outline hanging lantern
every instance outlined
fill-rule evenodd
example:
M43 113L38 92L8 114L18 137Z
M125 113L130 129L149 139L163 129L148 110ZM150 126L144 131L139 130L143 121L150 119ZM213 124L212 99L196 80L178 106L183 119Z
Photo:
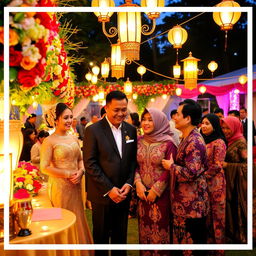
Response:
M181 67L177 62L174 66L173 64L173 74L174 78L180 78L181 72Z
M238 21L241 15L241 12L214 12L213 14L213 18L216 24L220 26L221 30L227 31L232 29L234 24ZM215 6L218 7L240 7L240 6L237 2L230 0L221 0L223 1Z
M187 31L185 29L178 25L175 25L168 33L168 40L173 46L176 49L182 48L182 45L186 42L188 35Z
M176 87L175 92L177 96L181 96L182 92L182 89L181 88L177 88Z
M224 30L225 32L225 44L224 48L226 52L227 44L227 32L232 29L234 24L238 21L241 15L241 12L214 12L213 14L213 18L216 24L220 26L221 30ZM237 2L230 0L221 0L223 1L215 6L218 7L240 7L240 6Z
M85 78L88 80L86 81L91 81L92 77L92 76L91 72L88 72L85 76Z
M109 7L115 7L115 2L112 0L92 0L91 6L94 7L108 8ZM110 20L110 18L113 14L113 12L94 12L94 14L98 17L98 21L101 22L109 22Z
M137 68L137 72L141 75L141 82L142 80L143 75L146 73L146 68L142 65L141 65Z
M95 75L93 75L91 79L91 83L94 84L96 84L98 80L97 76Z
M200 59L195 58L192 56L192 52L190 52L188 57L187 58L182 60L183 63L184 61L183 73L184 71L185 88L191 90L197 87L198 68L198 61L200 61Z
M212 74L212 78L213 76L214 71L218 68L218 64L214 61L212 61L208 64L208 68L211 72Z
M247 76L245 75L241 75L238 80L240 84L244 85L247 81Z
M92 69L93 74L96 76L99 74L100 70L101 69L97 66L94 66Z
M132 83L129 79L128 77L127 80L124 84L124 93L128 95L131 95L132 93Z
M111 75L112 77L116 77L118 80L120 77L124 77L125 67L125 59L123 59L121 58L121 54L120 41L118 40L117 44L112 44L111 47Z
M105 57L104 63L103 61L101 64L101 74L103 78L107 78L109 75L109 63Z
M165 1L163 0L141 0L141 6L144 7L149 7L153 9L157 7L164 7L165 5ZM146 16L147 15L149 19L154 19L159 17L160 16L160 12L146 12Z
M199 91L202 95L203 94L206 92L207 88L204 86L200 86Z

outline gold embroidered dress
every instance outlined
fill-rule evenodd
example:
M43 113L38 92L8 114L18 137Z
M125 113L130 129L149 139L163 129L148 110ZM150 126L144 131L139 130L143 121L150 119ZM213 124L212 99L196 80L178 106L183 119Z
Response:
M71 174L79 169L82 162L82 155L78 141L73 135L62 136L55 134L53 134L44 140L41 150L41 171L49 175L48 186L48 193L53 206L67 209L71 211L76 215L79 240L79 244L89 244L93 243L92 237L85 217L84 206L83 208L81 189L81 183L73 184L68 178ZM94 255L87 251L88 255Z

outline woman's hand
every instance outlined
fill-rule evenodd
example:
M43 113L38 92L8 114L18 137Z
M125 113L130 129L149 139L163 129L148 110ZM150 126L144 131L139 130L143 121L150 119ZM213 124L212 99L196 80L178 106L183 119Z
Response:
M142 200L147 200L145 195L146 187L140 182L138 182L134 185L136 185L136 192L138 197Z
M79 170L73 173L72 174L69 179L73 184L77 184L80 183L82 177L84 172L82 169L79 169Z
M174 161L172 155L170 156L170 160L163 159L162 162L163 167L168 170L170 170L171 165L175 162Z
M147 202L154 203L156 199L157 195L151 188L148 192L149 192L147 196Z

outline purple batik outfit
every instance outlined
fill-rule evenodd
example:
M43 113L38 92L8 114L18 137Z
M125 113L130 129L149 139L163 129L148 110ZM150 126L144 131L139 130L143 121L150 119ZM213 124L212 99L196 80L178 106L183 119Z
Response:
M147 189L151 189L158 195L154 203L150 203L139 199L138 208L139 234L139 240L141 244L170 244L170 216L171 212L170 205L169 176L169 171L164 169L162 165L162 159L169 159L171 154L175 157L176 155L176 147L172 141L163 142L149 143L143 137L138 140L137 160L139 166L137 169L135 175L135 183L140 181ZM150 250L152 251L141 251L140 255L152 255L156 256L161 255L170 256L170 251Z
M172 201L172 211L174 216L173 231L173 235L174 243L193 243L190 233L186 229L186 219L195 218L200 218L204 217L208 214L209 206L208 190L206 178L204 173L207 169L207 159L206 148L204 140L196 128L191 131L191 132L186 138L182 140L179 146L175 163L171 165L170 172L174 186L171 193Z

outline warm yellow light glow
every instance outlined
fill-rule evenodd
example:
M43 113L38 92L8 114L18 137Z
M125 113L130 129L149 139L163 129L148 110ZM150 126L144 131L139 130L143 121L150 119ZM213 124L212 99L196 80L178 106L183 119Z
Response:
M0 120L4 120L4 94L0 94Z
M238 21L241 15L241 12L232 12L228 11L230 12L214 12L213 14L213 18L216 24L220 26L221 30L230 30L232 29L234 24ZM240 7L240 6L237 2L228 0L223 0L222 2L216 5L216 7Z
M183 63L184 61L184 66L183 68L184 72L185 88L191 90L197 87L198 68L197 65L200 60L200 59L195 58L192 56L192 52L190 52L188 57L187 58L182 60Z
M173 74L174 78L180 78L181 72L181 67L177 62L174 66L173 64Z
M182 89L180 88L176 88L175 91L176 95L179 96L182 94Z
M244 85L247 81L247 76L245 75L241 75L238 80L240 84Z
M213 73L218 67L218 65L215 61L211 61L208 65L208 69Z
M103 61L101 64L101 74L103 78L107 78L109 75L109 63L105 57L104 63Z
M239 89L235 89L234 92L235 94L239 94L240 92L240 90Z
M89 65L92 66L93 66L93 62L90 62Z
M202 95L203 94L206 92L207 88L204 86L200 86L199 91Z
M163 94L162 97L165 101L167 99L167 95L165 94Z
M100 70L101 69L97 66L94 66L92 69L93 74L97 76L99 74Z
M142 76L146 73L146 68L142 65L141 65L137 68L137 72Z
M98 80L97 76L95 75L93 75L91 79L91 83L94 84L96 84Z
M97 102L99 100L99 96L98 95L94 95L93 97L93 101Z
M32 106L35 110L36 108L37 110L38 104L35 100L32 104Z
M136 93L135 92L132 96L132 97L135 101L138 97L138 94Z
M100 7L104 8L111 7L115 7L115 2L112 0L92 0L91 6L94 7ZM113 12L94 12L94 14L98 17L98 21L101 22L109 22L110 18L113 14Z
M129 79L128 77L127 80L124 84L124 93L128 95L132 94L132 83Z
M174 48L182 48L182 45L186 42L188 35L187 31L183 28L181 26L177 25L178 26L174 26L168 33L168 38L169 42L173 45Z
M92 77L92 75L89 71L85 76L85 78L88 80L86 81L91 81Z
M151 102L155 102L155 98L151 98L150 100Z
M112 44L111 47L111 75L112 77L116 77L118 79L122 77L124 77L125 65L125 60L126 59L122 58L121 54L120 41L118 40L117 44Z
M164 7L165 5L165 1L163 0L141 0L141 6L144 7L149 7L153 9L153 8L158 7ZM160 12L146 12L146 16L147 15L149 19L155 19L159 17L160 16Z
M98 91L98 96L99 100L104 100L105 96L104 90L101 86Z
M49 227L45 225L41 227L41 231L45 232L49 230Z

